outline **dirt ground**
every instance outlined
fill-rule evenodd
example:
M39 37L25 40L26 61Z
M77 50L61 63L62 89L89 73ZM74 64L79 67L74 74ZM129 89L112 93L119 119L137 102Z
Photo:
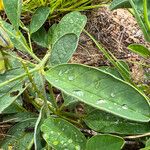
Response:
M141 66L137 65L136 62L138 63L145 64L150 63L150 60L145 60L139 57L139 56L128 51L127 46L133 43L143 44L148 47L150 48L150 43L145 42L142 32L133 16L128 12L128 10L123 9L119 9L114 11L110 11L108 8L104 7L102 8L96 9L89 12L87 12L88 22L86 26L86 30L92 34L96 40L104 46L104 48L108 50L114 54L118 59L125 60L128 62L133 62L135 63L130 63L132 74L132 76L135 82L143 82L144 78L144 71ZM84 34L82 34L80 38L80 40L78 48L76 52L73 56L71 60L72 63L80 63L92 66L100 66L109 65L109 63L104 57L101 52L97 49L91 39ZM146 71L150 71L150 70L146 69Z

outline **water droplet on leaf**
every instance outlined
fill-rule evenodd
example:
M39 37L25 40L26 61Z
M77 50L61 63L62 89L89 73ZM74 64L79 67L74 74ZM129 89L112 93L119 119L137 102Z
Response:
M106 103L106 101L101 99L102 100L99 100L95 103L98 104L102 104Z
M111 93L111 97L115 97L115 94L113 93Z
M123 103L122 108L126 110L127 109L128 109L127 105L125 103L124 105Z
M70 81L74 80L74 76L69 76L68 79Z
M74 94L78 96L83 96L85 94L80 90L74 90L73 93Z
M60 143L58 141L54 141L53 144L54 145L58 145Z

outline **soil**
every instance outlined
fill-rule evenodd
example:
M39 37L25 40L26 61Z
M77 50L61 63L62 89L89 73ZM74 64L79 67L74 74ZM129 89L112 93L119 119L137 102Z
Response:
M144 70L140 66L135 63L141 63L141 64L150 63L150 60L145 60L137 55L130 52L127 48L129 44L135 43L142 44L150 48L150 43L147 43L144 39L142 32L133 16L127 11L129 10L121 9L110 11L108 7L104 7L102 8L96 9L91 11L87 13L88 22L86 26L86 30L100 43L102 44L104 48L108 50L114 54L116 58L123 60L125 60L128 62L134 62L134 63L130 63L132 74L132 76L135 82L143 82L144 78ZM71 63L80 63L92 66L100 66L109 65L108 59L107 61L101 52L100 52L94 44L89 37L87 37L83 32L80 38L79 45L77 50L74 54L71 60ZM150 71L150 70L146 69L146 71Z

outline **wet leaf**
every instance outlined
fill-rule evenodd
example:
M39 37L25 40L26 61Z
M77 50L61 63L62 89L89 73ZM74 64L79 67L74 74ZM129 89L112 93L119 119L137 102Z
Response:
M52 34L54 34L49 37L50 39L52 36L52 39L48 41L50 42L49 45L52 44L52 53L50 59L50 64L55 65L62 63L66 63L70 59L77 47L78 41L79 41L79 37L82 31L85 26L87 19L85 15L82 15L78 12L71 12L63 17L60 22L57 26L54 26L54 30Z
M4 7L5 13L6 11L7 16L15 29L17 30L19 28L20 20L21 11L22 5L22 0L3 0Z
M0 19L0 24L4 29L8 35L14 46L19 50L28 53L26 52L30 51L30 49L27 43L25 38L20 31L16 31L13 27L13 26L8 23L1 20Z
M46 31L44 27L41 27L39 30L32 34L32 36L31 36L33 41L40 46L44 47L48 47L48 40Z
M126 134L126 135L131 134L133 135L138 134L142 134L146 133L150 131L150 128L149 123L144 123L136 122L124 119L114 115L110 114L109 113L98 110L93 110L95 111L91 111L84 119L85 122L89 128L98 132L109 133Z
M50 146L57 150L63 150L67 149L72 150L76 150L85 149L86 139L82 133L74 126L68 122L62 119L58 118L50 118L50 117L46 119L41 127L41 131L43 132L43 137Z
M13 82L11 82L4 86L0 87L0 113L1 113L16 100L19 95L20 97L20 94L26 89L26 85L25 87L23 87L23 83L24 79L19 79L21 80L17 80ZM16 69L8 71L1 75L0 76L0 84L2 84L4 82L9 80L17 75L23 73L21 72L25 72L21 69ZM14 94L16 95L12 95L12 93L16 92L16 91L18 92Z
M34 33L35 32L42 27L42 26L45 22L47 18L48 17L50 12L50 8L49 7L45 7L44 6L37 8L37 9L32 17L32 19L30 25L30 34Z
M109 73L104 72L94 68L82 65L74 64L65 64L63 65L59 65L53 68L46 72L46 77L47 81L51 83L54 86L61 90L67 94L72 96L87 104L96 108L116 115L127 119L142 122L148 122L150 119L150 109L148 101L146 99L139 91L129 84L113 76Z
M125 140L124 142L123 138L117 136L111 135L97 135L95 136L94 136L88 140L86 147L86 150L100 150L98 149L105 150L121 150L125 143Z
M53 48L50 59L51 60L51 64L54 65L60 64L68 62L70 58L76 49L78 44L77 40L78 42L78 40L77 36L74 34L66 34L60 38L53 47Z
M27 120L20 123L18 123L11 128L8 132L7 135L10 135L8 136L0 143L1 147L1 148L5 149L14 148L12 149L23 150L30 149L32 147L33 143L33 132L28 132L29 130L27 132L27 127L28 129L32 127L33 129L35 124L36 119L34 118L28 118Z

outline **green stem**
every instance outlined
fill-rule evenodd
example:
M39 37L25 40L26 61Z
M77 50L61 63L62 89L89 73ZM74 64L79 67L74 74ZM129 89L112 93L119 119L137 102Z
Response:
M148 16L148 12L147 5L147 0L143 0L143 5L144 15L144 19L148 29L150 32L150 24Z
M56 109L57 110L58 110L58 106L56 102L55 96L51 85L52 84L48 83L49 92L50 94L51 100L53 104Z
M35 68L30 70L29 72L30 74L34 72L39 70L43 70L44 66L48 60L50 55L50 52L48 52L43 59L40 64L38 64ZM8 80L1 83L0 82L0 87L4 86L11 82L18 80L25 77L26 75L27 77L27 73L22 73L24 74L18 75L18 76Z
M141 16L140 16L138 11L137 8L136 8L134 3L133 0L129 0L130 4L131 5L133 10L134 10L134 15L136 19L137 22L141 28L141 29L143 32L145 39L150 42L150 37L148 33L147 34L147 30L141 18Z
M105 56L111 63L112 65L116 67L124 79L128 82L132 83L133 84L130 78L128 77L127 72L125 67L124 69L124 67L110 51L108 53L93 37L93 36L84 29L83 30L92 40L96 45L98 48Z
M23 61L22 63L23 67L26 72L30 82L31 82L32 86L34 89L34 91L36 91L38 95L41 99L44 99L44 97L38 89L33 79L31 74L28 69L25 63Z

